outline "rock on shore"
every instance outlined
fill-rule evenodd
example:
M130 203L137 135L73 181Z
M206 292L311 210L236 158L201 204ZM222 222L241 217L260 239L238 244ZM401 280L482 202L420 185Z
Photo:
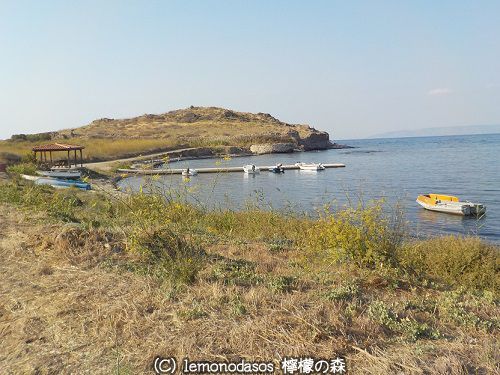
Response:
M264 144L255 144L250 147L250 151L255 154L260 154L281 153L286 153L293 152L296 147L295 143L276 143L274 144L268 143Z

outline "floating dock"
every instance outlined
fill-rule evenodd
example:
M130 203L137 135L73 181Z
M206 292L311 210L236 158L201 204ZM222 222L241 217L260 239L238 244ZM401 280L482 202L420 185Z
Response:
M176 174L181 174L186 168L180 169L118 169L117 171L120 173L130 174L147 175L153 175ZM203 173L219 173L240 172L244 172L243 167L216 167L212 168L189 168L192 170L196 170L198 174ZM326 168L341 168L345 167L345 164L336 163L332 164L321 164ZM282 165L283 170L299 170L300 168L295 165ZM267 172L275 166L256 166L256 168L259 168L261 172Z

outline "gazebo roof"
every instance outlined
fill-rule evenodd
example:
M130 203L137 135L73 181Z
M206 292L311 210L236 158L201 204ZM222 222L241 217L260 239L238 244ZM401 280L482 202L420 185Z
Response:
M64 151L81 150L85 148L84 146L58 143L53 143L55 144L51 144L36 146L31 149L34 151Z

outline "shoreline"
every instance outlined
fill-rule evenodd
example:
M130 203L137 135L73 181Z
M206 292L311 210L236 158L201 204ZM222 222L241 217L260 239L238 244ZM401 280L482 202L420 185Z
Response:
M333 149L351 149L357 147L342 144L332 143L331 147L325 148L320 148L308 150L299 149L295 149L289 152L279 152L255 153L245 149L234 146L225 146L229 150L238 149L239 152L227 153L217 153L217 148L198 147L188 148L184 148L146 155L139 155L132 157L122 158L89 163L85 163L84 166L92 170L109 171L119 163L127 163L133 165L151 165L153 168L166 163L172 163L190 160L196 160L215 159L223 157L229 157L234 158L238 157L257 156L269 154L291 153L310 152L325 151Z

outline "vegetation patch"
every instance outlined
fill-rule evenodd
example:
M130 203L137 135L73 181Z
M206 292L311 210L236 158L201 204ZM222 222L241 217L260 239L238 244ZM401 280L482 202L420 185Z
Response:
M402 266L413 271L416 275L426 275L431 279L437 280L452 286L462 286L473 289L486 289L497 292L500 288L500 253L497 246L488 243L474 237L443 236L433 239L408 243L401 247L399 258Z
M359 285L357 281L349 281L343 283L337 287L329 290L325 295L326 299L333 301L350 301L360 295L360 289Z
M440 335L439 331L430 327L427 323L421 323L414 319L409 317L399 318L395 312L382 301L376 300L369 305L368 312L369 317L388 329L403 334L406 339L413 341L423 338L439 339Z
M221 282L226 285L249 286L257 285L263 281L262 277L256 274L255 269L255 264L244 260L223 260L225 261L218 262L213 269L212 274L212 278L216 281Z

